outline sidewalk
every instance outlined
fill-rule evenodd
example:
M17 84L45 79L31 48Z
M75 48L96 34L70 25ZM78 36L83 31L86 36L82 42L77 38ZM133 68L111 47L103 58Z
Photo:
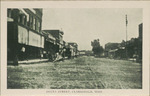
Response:
M47 59L32 59L30 60L18 61L18 64L27 64L36 63L45 62L49 60ZM12 63L13 65L13 61L7 61L7 63L11 65Z
M30 59L32 60L28 60L18 61L18 64L28 64L35 63L46 62L50 60L48 59ZM54 62L58 61L62 59L62 56L59 55L57 59L56 57L56 60L52 61ZM12 64L14 62L12 61L7 61L8 64Z
M47 59L34 59L30 60L18 61L19 64L23 64L34 63L45 62L49 60Z

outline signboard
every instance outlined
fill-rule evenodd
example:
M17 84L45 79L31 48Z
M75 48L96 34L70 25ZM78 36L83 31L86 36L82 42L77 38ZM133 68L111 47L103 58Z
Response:
M44 48L44 37L37 34L31 31L29 31L29 45L39 47Z
M24 28L20 26L18 26L18 43L23 44L29 45L28 44L28 31Z

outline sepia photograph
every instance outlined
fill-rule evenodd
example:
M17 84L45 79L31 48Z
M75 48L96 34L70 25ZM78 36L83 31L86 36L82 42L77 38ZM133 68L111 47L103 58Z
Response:
M145 40L148 36L147 29L143 30L146 25L145 20L145 9L141 7L130 7L132 8L124 7L80 7L84 5L80 5L79 7L57 7L57 3L55 7L25 7L17 7L12 6L5 8L5 23L6 27L2 28L6 30L5 37L6 38L5 47L6 64L4 63L6 67L5 90L23 89L42 89L46 90L45 93L67 93L71 94L78 93L93 93L98 95L103 93L109 89L117 89L121 90L130 89L139 90L140 93L142 89L148 88L144 84L147 69L143 69L148 65L149 51L146 52L144 51L150 48L145 46L150 42ZM147 58L145 53L148 53Z
M101 9L97 8L85 9L63 9L47 9L25 8L8 8L7 11L7 64L7 88L10 89L51 89L142 89L142 32L143 34L142 25L142 9L135 8L123 9Z

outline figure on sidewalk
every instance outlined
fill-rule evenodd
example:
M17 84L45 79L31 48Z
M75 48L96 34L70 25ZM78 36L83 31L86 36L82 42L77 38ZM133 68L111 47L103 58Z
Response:
M27 56L26 49L27 48L23 47L21 49L21 60L27 60L28 62Z

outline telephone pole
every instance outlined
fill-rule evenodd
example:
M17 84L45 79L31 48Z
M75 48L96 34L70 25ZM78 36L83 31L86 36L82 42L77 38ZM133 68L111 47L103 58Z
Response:
M126 60L128 58L127 49L127 36L128 38L127 31L127 27L128 23L127 16L126 14L126 49L125 47L126 51Z

